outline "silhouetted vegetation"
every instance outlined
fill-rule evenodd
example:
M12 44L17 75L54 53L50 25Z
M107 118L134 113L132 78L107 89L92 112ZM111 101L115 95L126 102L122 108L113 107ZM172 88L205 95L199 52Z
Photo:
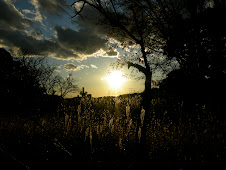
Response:
M128 168L137 169L146 167L151 168L195 169L206 168L217 169L223 167L224 157L224 116L226 111L225 102L226 72L226 27L223 23L226 18L226 6L225 1L217 0L210 1L196 0L173 1L153 0L105 1L95 0L91 1L79 0L72 4L80 3L81 8L76 11L76 16L82 15L82 10L88 6L100 12L100 23L106 27L110 34L124 45L138 45L143 63L138 62L132 59L124 62L130 67L134 67L145 75L145 91L140 94L128 94L115 97L107 97L93 98L86 93L83 87L81 96L70 99L62 98L68 93L77 90L70 74L66 79L54 74L54 68L44 64L42 59L38 60L30 60L23 58L16 60L4 49L0 49L0 74L1 84L0 89L2 101L2 112L15 112L20 113L9 118L2 114L0 118L0 151L3 155L3 162L8 166L34 169L49 168L68 168L81 166L85 168ZM159 88L151 88L153 68L157 68L168 72L166 78L159 83ZM161 56L165 58L162 63L154 63L152 61L153 54ZM31 117L22 117L17 115L26 113L30 113ZM177 68L171 67L176 62ZM152 67L153 63L157 67ZM133 57L137 57L134 53Z
M2 49L1 48L0 54L1 60L0 65L1 73L0 77L1 81L1 90L2 106L4 106L0 109L10 111L8 110L17 111L21 112L21 109L26 109L26 108L30 109L34 107L35 106L35 102L31 100L36 98L40 98L40 96L43 92L43 89L40 88L39 83L37 80L37 77L35 77L26 65L27 63L19 61L14 61L11 55L6 50ZM10 105L14 105L11 108Z
M165 32L167 39L164 49L164 53L170 58L176 58L180 68L169 73L167 79L163 80L161 84L161 88L170 93L182 97L186 100L185 104L189 103L195 105L197 103L207 104L215 111L218 116L223 117L224 110L223 109L225 92L226 82L226 74L225 70L226 66L226 50L225 46L226 42L225 38L226 36L225 25L222 25L222 21L226 19L226 10L225 3L221 2L217 6L217 2L214 7L208 7L202 4L204 1L199 1L189 4L185 4L186 13L182 13L180 17L166 18L167 23L171 26L165 28ZM180 11L176 11L175 15L179 15ZM192 105L187 106L191 109Z
M226 6L225 1L217 0L213 1L193 0L188 0L182 1L174 0L170 1L166 0L145 0L139 1L135 0L111 1L103 1L95 0L91 1L81 0L75 0L72 6L76 6L74 17L83 17L83 13L87 18L86 8L91 9L99 14L96 22L103 26L104 32L109 32L108 37L115 39L122 44L115 47L125 48L132 45L136 46L140 50L134 52L127 58L120 57L118 64L128 65L128 68L133 67L143 74L145 81L144 85L145 89L143 96L142 105L146 114L143 125L139 124L139 115L137 122L141 129L142 134L140 147L143 152L138 153L137 159L145 159L146 135L148 123L153 116L153 113L150 102L153 96L151 88L152 76L153 72L157 69L167 72L174 71L168 74L168 78L162 82L161 86L165 92L183 99L174 99L176 103L183 101L187 112L191 111L197 103L201 104L211 103L215 111L215 113L222 117L224 111L222 99L218 100L215 98L224 98L225 76L225 36L225 26L222 26L222 22L226 17ZM217 89L213 90L214 82L220 82ZM174 70L174 62L180 69ZM163 58L155 61L156 55ZM139 129L137 128L137 135Z
M0 51L0 74L1 84L0 88L2 105L1 112L14 113L19 114L23 113L25 115L34 112L34 114L38 114L41 112L51 112L57 109L57 106L66 94L76 91L78 89L70 75L65 79L55 73L55 67L51 66L46 62L45 58L27 58L23 57L17 58L13 58L5 49L1 48Z

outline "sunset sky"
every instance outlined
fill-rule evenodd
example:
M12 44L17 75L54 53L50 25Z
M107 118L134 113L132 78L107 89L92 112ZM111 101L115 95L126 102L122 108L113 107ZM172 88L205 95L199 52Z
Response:
M101 26L96 24L93 22L98 15L88 9L83 13L92 16L91 20L88 22L79 17L71 19L69 17L74 15L73 8L70 7L74 0L1 0L0 2L0 46L8 50L12 56L18 56L18 52L21 51L25 52L27 56L36 57L43 56L47 57L49 64L57 67L56 71L64 77L71 73L76 80L78 85L80 88L85 87L86 91L96 97L111 95L116 95L134 92L142 92L144 89L144 80L139 80L129 77L125 79L124 75L131 75L132 68L123 67L120 73L115 73L111 64L115 62L120 56L129 55L129 52L120 48L113 48L110 46L114 39L107 39L106 32L102 31ZM110 79L117 81L123 81L116 85L111 85ZM152 78L158 80L160 75L156 73ZM133 73L132 77L141 76L139 73ZM66 97L73 97L79 95L78 94L70 94ZM122 80L114 79L114 74L121 78ZM112 74L113 72L113 76L108 76Z

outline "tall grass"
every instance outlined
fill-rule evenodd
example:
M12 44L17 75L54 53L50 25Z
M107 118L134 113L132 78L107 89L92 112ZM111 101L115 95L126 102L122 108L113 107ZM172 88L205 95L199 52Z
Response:
M84 145L82 152L86 153L87 157L92 157L92 154L96 154L106 152L116 153L114 149L119 153L123 152L128 158L130 153L135 154L136 139L137 119L141 120L140 126L142 126L145 115L145 111L141 106L141 95L123 98L119 97L87 98L85 97L80 100L76 99L72 100L65 100L59 107L57 113L36 118L36 122L32 120L1 121L1 132L7 128L8 133L16 130L19 134L24 134L32 136L36 134L48 137L50 136L60 142L63 149L73 154L73 149L74 145ZM147 149L150 159L171 159L179 161L191 162L194 160L201 162L200 165L204 167L209 164L205 163L212 159L217 160L223 160L223 155L222 148L224 141L223 137L222 122L215 117L213 113L207 111L203 105L198 105L190 112L183 111L183 103L177 103L173 106L165 100L160 98L152 100L151 107L152 112L147 131ZM139 126L138 137L138 141L141 136L141 129ZM114 155L116 160L118 155Z

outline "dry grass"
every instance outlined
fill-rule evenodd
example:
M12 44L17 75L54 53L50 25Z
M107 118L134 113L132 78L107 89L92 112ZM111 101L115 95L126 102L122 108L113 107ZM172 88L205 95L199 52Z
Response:
M25 135L29 144L34 136L43 136L43 141L46 138L53 142L61 151L73 155L75 152L75 146L81 146L80 155L84 158L93 158L101 160L105 159L101 155L107 153L116 159L121 159L117 154L122 154L126 157L133 159L131 154L135 154L135 145L137 122L137 117L140 116L142 121L145 116L145 112L140 108L141 98L138 94L137 96L124 98L103 98L95 99L83 98L79 101L66 101L58 108L58 112L52 115L48 115L40 117L36 116L30 119L24 119L20 118L8 119L2 118L0 126L1 136L1 143L7 145L8 140L7 136L14 135L21 140ZM175 161L186 161L191 166L193 160L199 161L198 166L205 167L209 165L209 161L216 160L220 161L223 160L223 154L222 147L224 142L223 137L222 122L215 117L213 113L209 112L203 107L197 106L197 109L190 113L183 112L181 102L173 109L165 105L165 101L160 99L153 99L152 104L152 116L148 128L147 142L149 157L154 160L159 159L172 159ZM40 151L44 150L52 150L45 144L41 144ZM176 111L177 119L172 116L172 110Z

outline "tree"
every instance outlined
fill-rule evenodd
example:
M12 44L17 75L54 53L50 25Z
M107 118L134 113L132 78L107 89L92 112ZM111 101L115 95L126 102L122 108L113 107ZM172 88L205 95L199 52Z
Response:
M71 74L65 79L63 78L55 72L56 67L49 66L47 62L43 57L36 58L28 57L22 57L14 58L4 49L0 47L0 77L1 81L0 90L1 95L4 100L5 104L4 104L6 111L13 109L12 111L18 111L28 109L36 109L50 99L49 95L58 95L64 98L69 92L74 92L79 88L75 84L75 80L73 79ZM9 104L15 105L9 109Z
M152 66L153 64L159 67L165 67L168 69L171 60L176 60L180 65L180 67L186 68L186 70L196 70L192 67L198 68L200 64L204 65L203 72L206 72L206 68L210 66L201 58L206 55L206 51L210 52L219 51L223 52L225 50L217 48L225 48L224 41L221 41L220 46L214 46L215 50L210 50L213 44L207 43L209 40L207 28L203 27L202 15L204 14L208 7L225 5L225 1L219 0L210 1L202 0L139 0L141 1L133 0L77 0L71 5L76 7L76 11L73 17L82 15L82 11L86 8L91 8L95 10L100 14L99 23L109 32L108 37L113 38L120 42L122 46L139 48L139 52L134 51L134 55L131 56L131 60L127 61L128 68L133 67L144 74L145 80L145 90L143 98L143 106L145 110L145 116L144 125L142 128L142 136L141 140L142 146L145 146L145 142L146 130L150 113L151 87L152 75L153 71ZM155 55L160 55L164 56L166 60L156 63L153 60ZM208 24L207 16L205 17L204 25ZM136 58L143 61L143 63L137 62ZM189 76L195 75L195 71L191 75ZM201 45L201 54L199 51ZM211 18L211 14L207 15ZM197 25L201 26L197 29ZM218 19L221 15L221 14L218 15ZM215 67L218 64L214 64ZM203 35L201 36L201 31Z
M145 111L145 119L142 127L141 125L140 116L137 116L138 118L137 134L139 129L139 125L142 128L141 133L142 133L139 148L141 151L138 157L140 159L144 155L145 150L147 126L149 122L150 114L151 89L152 75L153 70L151 68L153 52L156 54L161 53L161 48L164 42L158 32L156 23L158 23L159 18L153 17L158 6L158 2L154 1L142 0L143 1L131 0L76 0L71 6L75 7L75 15L72 17L82 16L82 13L85 8L91 8L99 13L99 18L98 22L103 26L104 31L108 32L108 37L113 38L120 42L122 46L129 47L127 46L133 47L134 46L140 50L138 52L134 50L134 55L132 55L130 60L125 62L128 66L128 68L133 67L139 71L144 74L145 80L145 90L143 94L143 99L142 104ZM137 60L133 60L138 57L143 60L143 63L139 63Z
M73 93L77 91L78 91L78 86L74 84L75 80L73 79L72 74L69 74L66 79L64 79L61 77L59 77L56 85L56 91L59 95L60 94L61 97L65 97L68 93Z
M222 20L226 20L226 11L225 13L226 6L224 1L205 1L200 0L196 1L191 1L177 2L181 7L173 11L176 17L171 17L173 14L170 12L166 13L170 18L165 19L169 26L165 28L165 36L166 42L164 46L164 51L166 55L170 58L174 57L179 63L181 68L188 73L195 75L194 72L199 72L200 76L213 77L224 72L225 64L225 58L226 52L225 45L226 41L225 38L226 36L225 25L222 25ZM172 11L173 6L167 6L168 10L169 11ZM176 2L174 6L176 6ZM221 4L220 6L217 4Z
M25 59L19 60L15 60L5 49L1 48L0 51L1 61L1 65L0 69L1 71L0 78L2 82L1 85L1 94L2 98L4 98L3 110L8 111L16 111L25 110L25 108L30 108L35 105L34 104L32 99L37 98L41 96L43 92L43 90L40 86L37 77L32 72L31 67L27 67L29 66L28 62L25 61ZM15 107L10 107L8 106L12 105Z
M226 41L226 36L225 25L222 24L222 21L226 19L226 2L221 0L216 0L212 1L208 0L186 0L182 1L176 0L168 1L158 0L161 9L161 13L158 13L158 18L162 18L160 19L157 25L159 33L165 41L163 48L164 52L168 59L175 58L178 62L182 71L189 77L193 77L195 81L195 79L220 79L220 77L225 77L226 56L226 49L225 45Z
M207 1L198 0L196 1L175 1L173 6L168 5L167 16L171 17L169 18L165 17L165 22L167 22L170 27L165 27L164 32L166 42L163 49L168 58L175 58L178 62L180 66L180 69L175 71L168 75L168 78L161 84L170 91L174 88L173 92L180 93L188 103L207 103L213 107L213 111L218 115L222 116L223 110L223 103L222 99L225 95L226 69L226 27L222 22L226 19L226 2L221 0ZM176 6L180 6L175 10L171 9ZM168 11L173 11L176 17L172 17L173 13ZM169 89L170 85L172 89Z
M44 94L49 95L58 95L62 97L65 97L68 93L72 93L77 91L79 86L75 85L75 79L73 79L72 74L70 74L65 78L64 78L55 72L56 68L55 66L50 66L47 61L45 57L34 58L28 57L23 57L20 61L24 67L28 69L27 74L34 77L35 80L38 85L42 89Z
M80 95L83 97L85 97L88 93L84 90L84 86L82 89L82 91L80 91Z

